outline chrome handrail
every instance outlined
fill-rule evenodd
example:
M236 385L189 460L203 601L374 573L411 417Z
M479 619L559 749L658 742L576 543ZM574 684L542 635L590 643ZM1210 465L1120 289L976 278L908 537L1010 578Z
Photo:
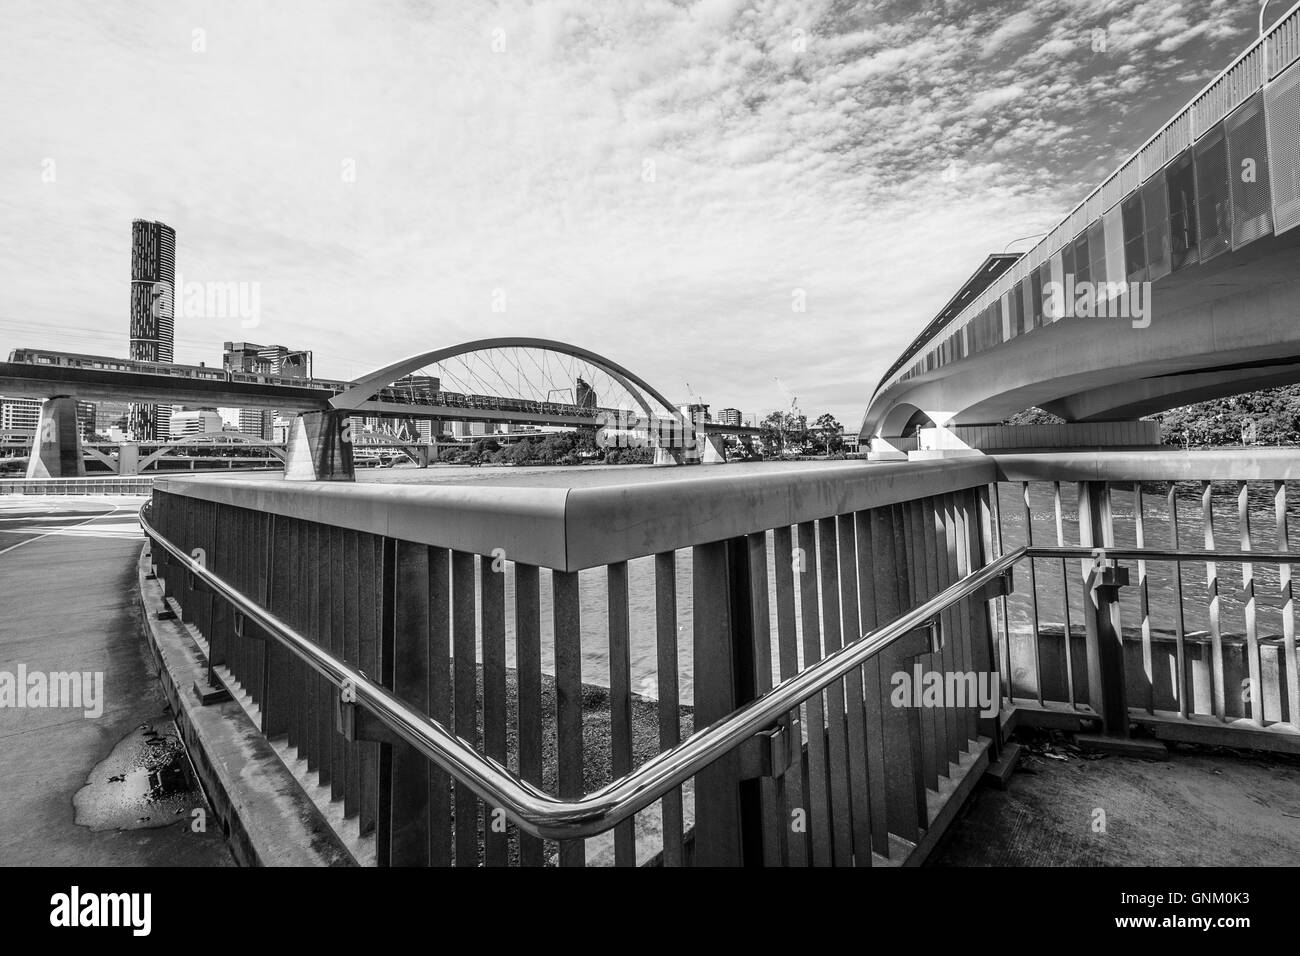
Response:
M613 828L680 785L844 676L881 650L1005 574L1028 552L1023 547L1009 552L940 592L929 600L828 655L766 693L593 793L576 800L559 799L512 775L502 764L484 755L436 721L419 712L355 668L338 659L232 587L162 536L145 516L146 507L138 517L146 535L178 559L205 584L337 687L347 681L354 700L401 738L495 809L499 808L526 833L550 840L587 839Z
M1254 550L1250 551L1213 549L1202 550L1186 549L1175 550L1152 548L1135 548L1108 546L1033 546L1025 549L1027 557L1048 559L1095 558L1100 552L1104 558L1113 559L1159 561L1203 561L1215 563L1261 563L1300 564L1300 552Z

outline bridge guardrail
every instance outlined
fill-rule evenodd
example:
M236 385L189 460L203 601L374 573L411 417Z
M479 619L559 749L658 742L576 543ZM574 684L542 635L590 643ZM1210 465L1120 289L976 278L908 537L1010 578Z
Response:
M148 522L148 507L139 519L146 535L210 589L336 687L355 691L355 702L418 751L492 806L503 808L512 820L533 836L559 840L589 837L605 832L657 800L765 730L771 730L788 714L912 631L938 623L939 616L1006 575L1027 552L1016 550L969 574L919 606L853 640L737 710L590 795L575 801L560 800L524 781L425 714L419 712L360 671L326 651L199 564L163 536Z
M1025 714L1048 714L1051 719L1099 715L1104 707L1094 685L1099 678L1115 691L1107 718L1124 734L1130 724L1144 726L1164 739L1300 752L1300 657L1297 653L1292 580L1300 518L1294 505L1300 461L1287 449L1235 449L1203 452L1125 452L995 456L998 492L991 496L997 542L1028 549L1026 586L1000 603L996 625L1004 701ZM1108 641L1113 652L1103 662L1096 654ZM1093 589L1098 573L1111 583Z
M1293 612L1286 481L1300 477L1294 455L1172 452L1000 456L902 465L844 465L584 488L384 488L197 479L160 479L146 521L166 588L209 641L211 659L259 707L267 736L284 735L365 832L375 834L383 864L635 864L651 853L664 863L894 864L922 859L1000 741L1005 722L1090 725L1121 737L1141 727L1161 738L1287 750L1299 741ZM1251 497L1238 549L1161 540L1149 509L1124 510L1136 482L1166 481L1183 502L1188 480L1211 487L1209 527L1222 535L1221 481L1235 474L1266 485L1285 520L1272 537L1251 529ZM1000 675L997 716L947 702L932 708L890 707L894 678L920 667L922 673ZM1028 586L986 592L979 584L1016 565ZM358 711L335 710L341 681L350 681ZM1240 600L1222 583L1233 564L1244 568ZM1280 595L1275 636L1263 624L1274 587ZM1194 564L1208 567L1212 594L1183 572ZM1254 616L1239 634L1226 626L1228 613ZM1218 631L1192 626L1214 604ZM1073 482L1078 508L1072 512L1060 496ZM1250 680L1251 699L1236 694L1238 677ZM1180 623L1162 634L1155 615ZM612 826L612 844L590 836ZM204 574L188 557L202 548Z
M27 478L0 478L0 495L148 495L152 492L153 476L115 477L57 478L31 479Z
M992 652L988 611L970 590L984 580L981 491L994 474L987 462L935 466L843 464L639 483L631 478L600 488L385 487L162 478L146 521L157 540L164 585L210 642L211 657L260 708L268 737L284 734L378 843L381 864L583 864L589 858L629 866L653 856L665 863L897 864L922 859L996 747L996 720L973 703L919 711L889 706L890 677L919 660L927 669L988 670ZM460 777L418 749L392 725L355 715L352 740L336 734L337 684L365 674L360 701L402 703L463 741L438 740L466 760ZM323 671L281 648L247 611L238 627L224 592L180 558L201 547L206 570L317 648ZM841 652L861 635L889 634L881 645ZM917 608L940 618L938 631L914 626ZM582 839L611 823L612 841ZM902 619L907 631L878 630ZM506 833L488 825L499 811Z

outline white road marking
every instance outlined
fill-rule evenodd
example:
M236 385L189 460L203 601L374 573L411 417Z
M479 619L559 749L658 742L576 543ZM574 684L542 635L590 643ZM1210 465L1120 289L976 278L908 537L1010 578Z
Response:
M121 509L122 505L104 502L112 507L110 511L94 515L75 525L62 528L53 529L0 550L0 557L19 548L43 539L49 536L72 530L83 526L93 521L113 515Z

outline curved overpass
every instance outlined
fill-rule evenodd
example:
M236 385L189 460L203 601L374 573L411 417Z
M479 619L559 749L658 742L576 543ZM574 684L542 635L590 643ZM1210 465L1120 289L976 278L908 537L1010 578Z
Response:
M962 302L940 314L892 366L871 397L861 428L861 437L901 437L917 424L992 425L1030 406L1042 407L1071 422L1128 421L1175 406L1300 381L1300 79L1300 11L1298 4L1168 122L1048 235L989 284L968 281Z

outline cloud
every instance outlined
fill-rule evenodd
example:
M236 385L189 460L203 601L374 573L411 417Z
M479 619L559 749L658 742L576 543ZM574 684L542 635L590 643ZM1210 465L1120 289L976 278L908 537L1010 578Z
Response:
M1053 0L992 5L968 0L917 10L915 3L758 0L426 4L322 0L210 5L189 0L61 6L12 0L0 49L0 261L0 348L43 343L93 352L125 353L129 220L158 217L178 228L178 266L187 278L261 282L263 322L258 338L315 351L319 373L351 378L405 355L490 334L548 335L604 352L679 399L688 380L712 404L758 413L789 404L772 379L780 377L808 410L856 423L879 375L988 252L1051 226L1200 84L1248 42L1256 11L1203 0ZM177 328L178 360L216 362L222 340L253 333L213 320ZM57 181L41 181L44 159L56 162ZM794 289L805 290L807 312L792 311ZM507 293L507 312L491 311L495 291Z

